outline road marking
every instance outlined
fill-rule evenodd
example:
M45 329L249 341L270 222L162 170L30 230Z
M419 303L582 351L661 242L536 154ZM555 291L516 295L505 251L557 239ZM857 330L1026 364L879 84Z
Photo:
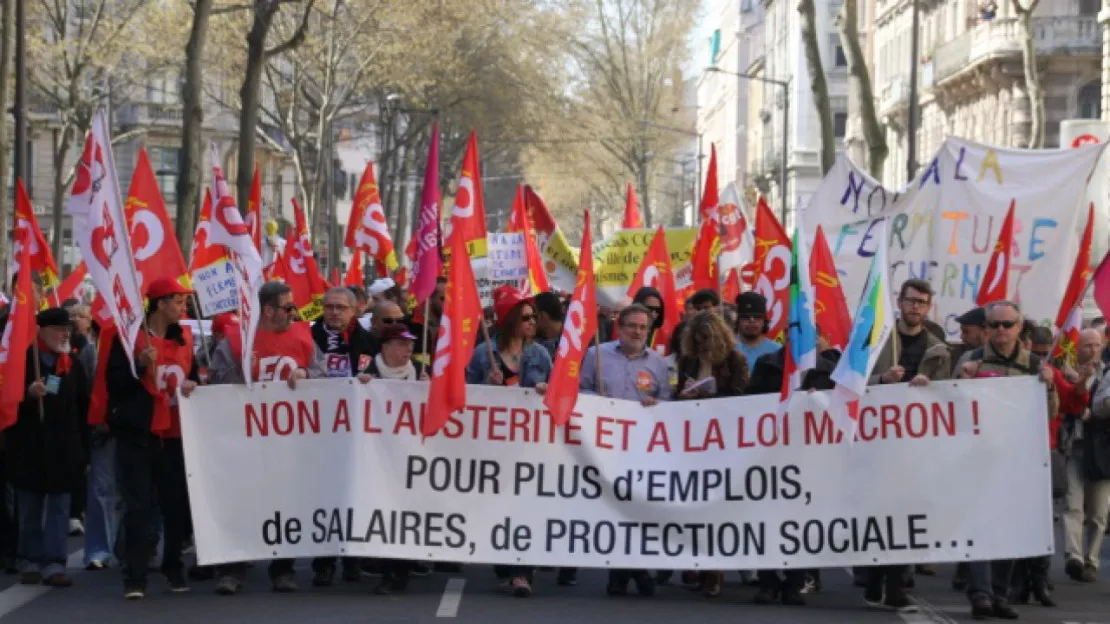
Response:
M901 620L907 624L956 624L955 620L947 616L937 607L933 605L923 598L916 595L911 595L910 598L913 603L917 605L919 611L908 613L897 613ZM854 574L852 568L845 567L843 571L854 581Z
M436 618L451 618L456 617L461 601L463 590L466 583L466 578L451 578L447 583L436 613Z
M52 588L41 584L31 585L24 585L18 582L18 576L14 585L0 592L0 619L13 612L51 590ZM83 568L84 549L79 549L67 555L67 569L79 569Z

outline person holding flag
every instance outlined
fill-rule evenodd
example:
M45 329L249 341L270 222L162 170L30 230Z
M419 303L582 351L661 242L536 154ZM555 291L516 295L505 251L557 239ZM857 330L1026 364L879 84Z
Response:
M132 376L130 359L118 332L104 338L110 341L104 374L107 393L107 423L116 441L117 481L123 503L122 530L125 598L133 600L145 597L148 563L152 548L150 527L159 524L152 514L160 508L164 525L164 552L161 570L173 592L188 591L181 556L189 511L176 392L188 397L197 386L198 372L195 364L192 332L181 324L191 291L171 279L159 279L150 284L146 293L148 305L144 330L136 345L138 352L134 357L136 376Z

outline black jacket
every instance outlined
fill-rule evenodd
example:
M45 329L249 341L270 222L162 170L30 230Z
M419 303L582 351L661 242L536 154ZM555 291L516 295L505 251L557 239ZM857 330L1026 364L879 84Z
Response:
M370 332L362 327L356 320L346 339L347 343L347 351L350 362L350 369L353 376L362 371L359 366L362 355L369 359L378 352L375 339ZM328 336L323 319L318 319L311 327L311 335L318 350L325 355L335 350L328 343ZM360 367L364 369L368 363L364 361L365 366Z
M146 369L136 358L135 369L139 379L132 375L130 361L122 343L121 338L118 334L111 344L105 372L108 396L106 420L112 434L118 438L141 444L155 437L150 430L155 400L142 384L140 379L146 373ZM177 323L167 326L166 339L173 340L184 346L184 329ZM193 381L199 380L195 357L187 378ZM141 334L138 339L140 348L144 343L144 338Z
M58 393L43 396L43 417L40 419L39 401L28 395L18 408L18 421L5 431L7 480L15 488L40 493L68 493L81 483L87 461L87 447L86 422L90 389L91 385L81 364L72 358L69 371L62 375ZM27 355L26 386L35 380L33 352L30 348ZM55 374L56 363L48 365L40 359L40 375L46 379Z
M780 393L781 391L785 361L785 349L780 349L773 352L759 357L754 365L745 394L750 395L774 393ZM835 386L830 377L841 355L839 351L832 349L818 353L816 368L807 371L803 378L801 389L829 390Z

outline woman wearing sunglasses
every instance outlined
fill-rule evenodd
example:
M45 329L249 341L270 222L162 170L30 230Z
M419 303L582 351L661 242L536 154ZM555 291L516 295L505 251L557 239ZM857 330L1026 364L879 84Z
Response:
M526 297L514 287L504 284L493 291L494 308L496 320L495 333L489 346L478 345L466 371L467 384L479 384L533 388L542 393L546 388L547 381L552 369L552 361L546 349L535 342L537 316L532 297ZM503 581L501 588L518 597L527 597L531 595L532 568L518 566L495 566L495 572Z

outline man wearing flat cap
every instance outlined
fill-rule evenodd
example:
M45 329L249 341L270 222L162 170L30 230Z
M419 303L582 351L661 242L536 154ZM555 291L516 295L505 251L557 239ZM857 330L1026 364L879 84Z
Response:
M83 480L87 454L85 447L85 415L88 407L89 383L83 367L70 358L70 340L71 326L68 312L61 308L51 308L37 314L38 333L34 343L28 350L26 360L26 394L18 409L18 418L15 424L3 433L7 450L6 463L8 482L14 488L18 512L18 558L26 562L21 579L21 583L65 587L71 585L71 579L66 575L67 541L71 492Z
M955 318L960 327L961 343L951 347L950 361L954 363L953 375L967 359L960 360L964 355L981 347L985 344L987 336L985 308L976 307Z
M189 514L177 396L177 391L187 398L197 386L198 373L195 363L192 331L179 323L186 313L189 290L172 279L157 279L147 287L147 321L136 342L134 358L135 377L123 343L117 335L112 339L105 372L108 396L107 422L117 442L117 481L124 507L122 519L124 598L135 600L145 597L149 559L154 547L150 527L162 521L164 546L161 569L171 592L188 592L181 556ZM162 515L160 519L155 517L155 495Z

